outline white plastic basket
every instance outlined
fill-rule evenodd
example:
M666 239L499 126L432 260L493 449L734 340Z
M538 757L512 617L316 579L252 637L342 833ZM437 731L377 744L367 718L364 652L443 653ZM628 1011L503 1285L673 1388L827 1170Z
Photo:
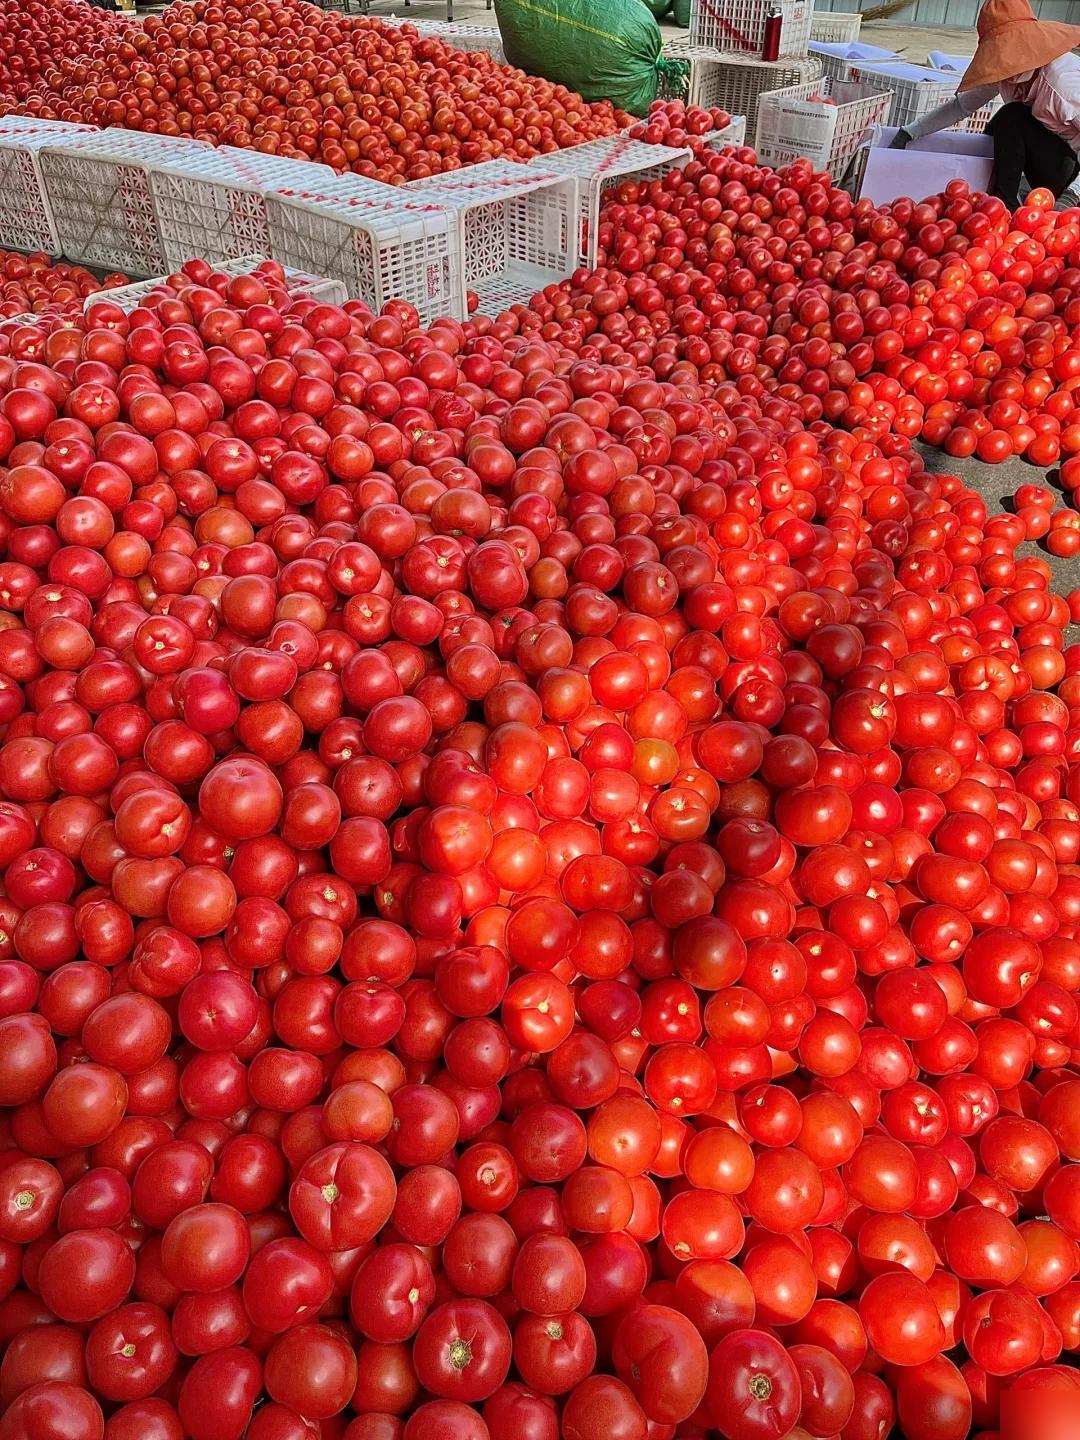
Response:
M409 23L417 30L422 38L437 39L465 53L487 52L500 64L506 63L501 34L497 28L453 22L409 20L401 23Z
M902 126L919 119L953 98L962 77L959 73L918 66L902 62L871 62L853 66L851 78L887 85L893 94L893 103L887 123L892 126ZM952 129L981 133L1001 102L998 96L992 101L964 119Z
M836 80L851 80L853 68L866 63L886 63L901 62L901 58L897 53L884 48L865 44L861 42L827 42L811 41L809 53L819 61L824 75Z
M818 80L822 72L820 63L815 57L771 63L759 61L717 60L711 58L694 56L691 60L690 104L708 109L718 107L745 118L747 144L755 145L757 136L759 100L763 94Z
M834 11L813 11L811 19L811 39L828 43L840 43L858 41L863 17L858 13Z
M746 142L746 134L747 126L746 117L742 115L731 116L731 122L723 129L711 131L700 137L709 149L721 150L729 146L743 146Z
M271 251L265 196L271 190L321 187L337 179L332 168L314 162L298 161L232 147L206 148L180 164L172 161L151 173L151 189L164 255L165 269L176 268L194 256L216 263Z
M152 198L150 172L172 162L181 164L205 148L201 142L130 131L112 129L76 135L62 144L41 148L39 162L62 254L70 260L139 275L158 275L167 268Z
M757 147L759 159L768 165L781 166L803 156L811 161L817 169L826 170L839 179L846 162L855 151L869 126L883 122L892 102L890 93L877 85L824 79L762 95L759 108ZM823 94L837 103L824 105L810 97Z
M449 210L456 216L458 252L464 288L477 293L483 313L497 313L515 303L524 303L545 286L563 281L576 266L577 254L575 215L577 206L577 181L545 165L546 155L525 166L502 158L413 182L403 188Z
M285 284L290 293L334 305L342 304L346 298L345 286L341 282L296 271L288 267L282 267L285 272ZM109 290L103 290L86 297L83 303L83 312L87 313L96 302L107 301L118 306L126 312L130 312L145 302L147 298L157 290L168 286L168 275ZM214 267L221 272L231 276L247 275L254 272L267 257L263 255L247 255L224 262Z
M692 0L689 36L692 47L708 50L719 56L735 55L760 60L764 47L767 17L772 10L780 9L781 17L778 59L805 57L811 32L812 14L811 0Z
M897 126L917 120L954 97L961 76L901 62L869 62L853 67L852 78L887 85L893 96L893 102L886 124Z
M453 216L444 208L401 187L388 186L345 175L319 190L283 191L266 195L272 257L287 266L342 281L350 298L360 298L377 311L391 298L403 299L415 306L424 325L443 315L464 315L465 303L462 276L453 263L457 250Z
M577 253L574 263L591 268L597 263L597 230L603 190L623 180L645 181L660 177L687 164L692 157L689 149L650 144L623 134L604 137L536 158L523 168L539 169L575 179L577 188Z
M62 144L76 135L94 133L92 127L24 117L11 116L0 119L0 247L29 252L41 250L52 256L61 255L61 248L38 158L40 150L49 145Z

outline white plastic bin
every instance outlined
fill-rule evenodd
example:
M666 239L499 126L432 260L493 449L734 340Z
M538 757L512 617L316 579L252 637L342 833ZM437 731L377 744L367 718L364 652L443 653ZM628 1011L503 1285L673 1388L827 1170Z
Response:
M202 148L182 162L171 161L151 172L152 195L159 226L166 269L175 268L194 256L215 263L253 255L267 255L271 249L265 197L270 190L321 187L337 179L332 168L314 162L298 161L232 147Z
M816 41L841 43L857 41L861 30L862 16L858 13L838 11L813 11L811 19L811 39Z
M760 161L778 167L801 157L809 159L817 169L826 170L835 178L839 179L847 162L870 127L883 121L891 104L891 94L878 86L863 83L824 79L764 95L760 101L757 147ZM826 104L812 98L823 95L836 103Z
M157 275L167 268L151 191L150 173L172 161L181 165L207 148L201 142L132 131L112 129L75 135L66 141L41 148L38 157L61 253L70 260L136 275Z
M577 264L577 187L574 179L545 166L546 155L526 165L500 159L419 180L403 188L449 209L456 218L458 251L464 288L477 294L481 311L496 314L514 304L528 301L538 290L567 278Z
M778 59L805 57L811 32L812 6L809 0L692 0L689 35L692 46L713 51L718 55L735 55L747 58L761 58L765 40L766 24L770 12L778 8L781 14Z
M443 315L464 314L463 278L453 262L457 252L453 213L404 187L392 187L346 175L320 189L268 193L267 209L273 257L286 266L342 281L349 298L360 298L377 311L390 299L401 298L415 306L424 325Z
M40 151L50 145L63 144L78 135L95 133L92 127L16 116L0 118L0 247L28 252L43 251L52 256L60 256L62 250L39 161Z
M647 181L664 175L687 164L691 158L690 149L654 145L622 134L601 138L533 159L525 168L535 168L575 179L577 196L577 252L574 263L591 268L597 263L597 231L603 191L623 180Z

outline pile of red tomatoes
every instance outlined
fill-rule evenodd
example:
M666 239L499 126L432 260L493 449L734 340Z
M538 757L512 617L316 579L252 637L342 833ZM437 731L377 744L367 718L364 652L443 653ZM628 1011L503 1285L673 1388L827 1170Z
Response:
M0 0L0 111L194 138L299 159L311 159L392 184L500 156L524 159L618 131L630 118L607 102L590 104L563 86L505 67L485 53L467 53L410 29L326 11L300 0L177 3L138 24L94 10L81 0Z
M127 283L127 276L113 274L100 281L82 267L52 260L43 253L28 254L0 250L0 320L27 314L71 315L80 312L87 296L115 287Z
M629 134L648 143L691 148L699 158L708 139L728 129L732 122L732 116L725 110L719 107L707 109L678 100L666 100L657 99L649 108L647 117L630 127Z
M229 280L197 261L130 315L104 297L82 318L0 326L0 1440L886 1440L997 1440L1010 1414L1075 1397L1080 1328L1080 663L1047 561L1018 550L1050 527L1054 496L1034 484L1001 516L953 476L929 474L906 437L900 366L956 387L979 414L999 379L1072 354L1068 302L1017 277L1019 241L993 201L955 191L908 216L899 254L873 227L902 220L856 205L802 165L774 175L737 151L617 194L600 221L607 262L500 316L419 328L408 304L328 306L288 295L276 266ZM947 287L924 232L962 202L989 258L976 299Z
M808 417L924 441L952 455L996 463L1018 454L1044 469L1066 459L1061 478L1070 490L1080 485L1080 403L1080 210L1053 212L1050 192L1037 189L1013 216L997 199L972 194L962 180L918 203L906 198L881 207L850 197L804 161L779 173L755 166L752 150L739 150L713 162L699 183L624 184L600 235L608 260L646 296L633 307L647 317L659 289L687 258L702 274L674 282L704 312L694 331L682 330L704 375L756 375L770 392L797 399ZM746 325L734 324L738 311L749 318Z

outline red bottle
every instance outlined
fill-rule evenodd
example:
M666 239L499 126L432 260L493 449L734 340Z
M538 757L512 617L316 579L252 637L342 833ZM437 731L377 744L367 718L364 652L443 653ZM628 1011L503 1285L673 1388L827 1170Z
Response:
M782 9L778 6L773 6L768 10L765 20L761 58L766 61L775 61L779 58L782 21Z

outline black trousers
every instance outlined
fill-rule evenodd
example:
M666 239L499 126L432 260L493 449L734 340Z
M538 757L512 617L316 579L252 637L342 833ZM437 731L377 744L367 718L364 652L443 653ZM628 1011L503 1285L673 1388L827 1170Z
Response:
M1071 147L1037 120L1028 108L1018 101L1001 106L986 127L994 142L994 170L990 190L1013 210L1019 205L1018 192L1021 177L1026 177L1031 188L1046 187L1056 198L1067 188L1080 170L1080 163Z

